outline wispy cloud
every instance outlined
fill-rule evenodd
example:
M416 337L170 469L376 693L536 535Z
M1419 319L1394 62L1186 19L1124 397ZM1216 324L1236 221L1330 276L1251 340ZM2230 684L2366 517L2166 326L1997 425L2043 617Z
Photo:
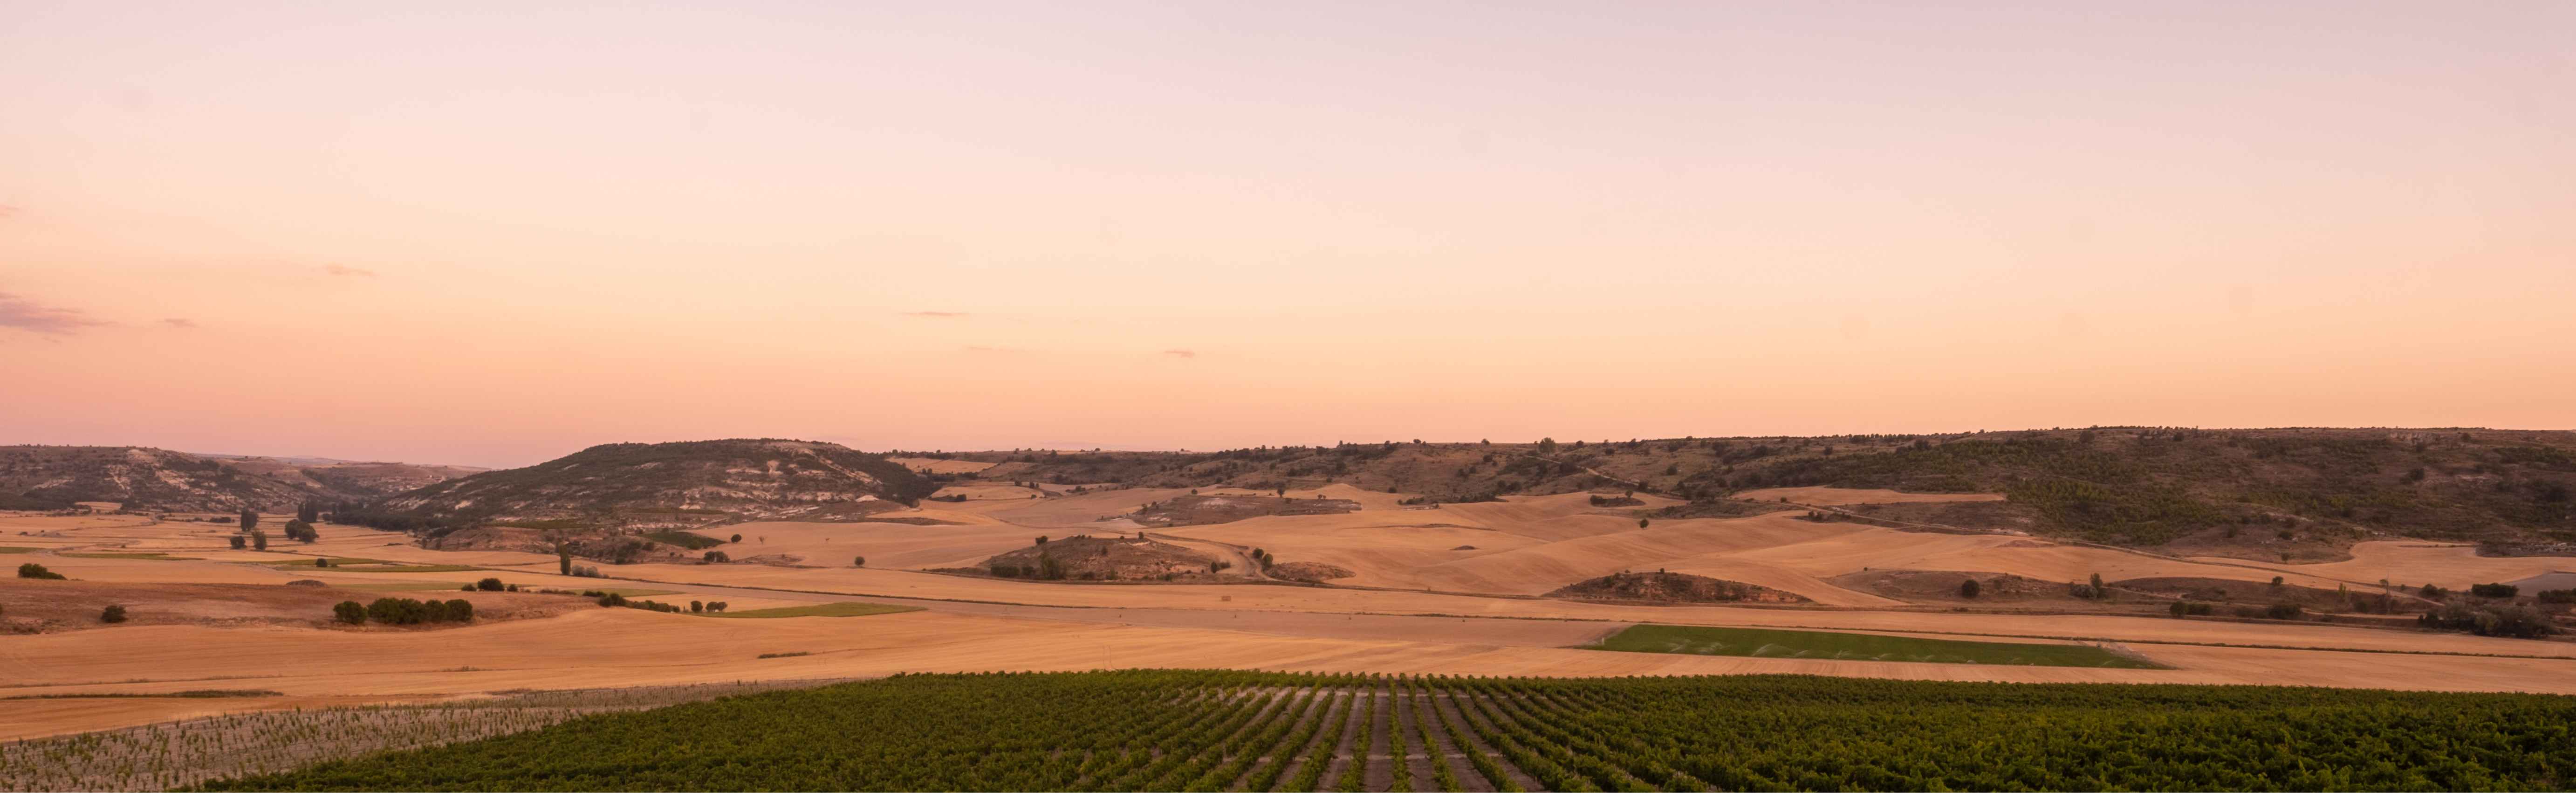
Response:
M165 318L160 322L172 328L191 329L199 327L198 323L191 319L185 318Z
M1165 355L1175 356L1182 358L1195 358L1197 354L1194 350L1174 348L1163 351Z
M71 335L85 328L113 324L105 321L93 319L78 309L44 305L23 297L7 293L0 293L0 328L12 328L46 335Z
M335 264L325 264L322 269L328 274L334 276L374 277L378 274L371 270Z
M931 311L904 312L904 316L939 319L960 318L971 316L967 313L963 312Z

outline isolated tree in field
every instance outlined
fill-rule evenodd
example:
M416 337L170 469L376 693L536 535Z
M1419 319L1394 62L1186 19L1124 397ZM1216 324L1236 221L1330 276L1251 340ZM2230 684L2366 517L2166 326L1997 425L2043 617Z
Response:
M251 541L255 550L264 551L268 549L268 538L264 532L253 529L250 534Z
M743 536L737 533L730 536L730 542L735 543L740 543Z
M1643 529L1648 528L1650 520L1642 517L1638 522L1638 528Z
M1034 544L1037 545L1045 545L1050 539L1046 536L1036 536Z
M563 575L569 576L573 574L572 555L568 546L559 544L556 549L559 563L559 572Z
M240 530L247 532L257 527L259 520L258 512L248 509L244 509L239 512L238 519Z
M865 556L858 556L854 558L853 567L865 567Z
M1538 442L1537 449L1538 453L1542 455L1551 455L1557 450L1558 446L1557 442L1550 437L1544 437Z
M120 623L127 620L126 608L121 605L111 605L104 607L99 620L104 623Z
M246 548L247 544L247 538L240 535L234 535L229 538L230 547L235 550L240 550Z
M479 580L474 587L482 591L491 591L495 592L502 591L505 587L504 583L496 577L488 577Z
M334 607L334 618L339 622L355 625L363 625L368 619L368 612L365 606L354 601L343 601Z
M692 613L702 613L704 610L704 603L696 600L691 600L689 608Z
M729 555L722 551L711 550L705 552L702 557L704 563L726 563L730 562Z
M1981 586L1975 579L1970 578L1963 581L1959 588L1960 597L1971 599L1977 598L1981 591Z
M32 563L24 563L17 568L17 577L24 579L57 580L67 580L62 574L50 572L44 565Z
M315 566L319 568L326 568L331 566L328 557L317 557L315 560Z
M2284 577L2276 575L2270 580L2270 585L2275 587L2282 586L2285 581Z

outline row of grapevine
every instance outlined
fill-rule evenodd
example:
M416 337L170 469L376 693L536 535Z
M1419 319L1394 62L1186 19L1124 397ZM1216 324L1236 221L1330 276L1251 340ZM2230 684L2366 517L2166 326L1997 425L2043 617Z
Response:
M1783 676L1574 680L1134 670L1052 674L915 675L808 690L753 694L649 711L587 716L529 732L207 783L205 789L603 790L628 789L1313 791L1317 790L1844 790L2177 788L2210 789L2553 789L2576 776L2576 697L2243 687L1956 683Z

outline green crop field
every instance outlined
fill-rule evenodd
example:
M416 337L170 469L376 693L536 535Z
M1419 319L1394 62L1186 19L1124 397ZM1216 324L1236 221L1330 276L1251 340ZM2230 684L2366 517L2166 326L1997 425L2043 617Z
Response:
M1851 660L2155 669L2161 665L2087 645L2043 644L1965 641L1833 632L1660 625L1645 624L1630 627L1585 648L1611 651Z
M8 546L10 547L0 547L0 554L19 554L32 553L38 550L37 548Z
M741 611L711 612L701 615L720 618L846 617L867 616L882 614L922 611L922 607L859 602L832 602L805 606L785 607Z
M2563 789L2576 779L2576 698L2544 695L2423 693L2276 687L1970 683L1775 676L1558 680L1140 670L1115 672L917 675L582 718L527 732L206 783L206 790L1318 790L1694 790L2191 789L2480 790Z

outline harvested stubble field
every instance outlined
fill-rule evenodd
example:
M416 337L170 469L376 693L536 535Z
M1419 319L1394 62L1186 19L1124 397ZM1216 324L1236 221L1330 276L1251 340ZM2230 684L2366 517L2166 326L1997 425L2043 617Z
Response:
M522 732L588 715L661 707L728 696L818 685L830 681L776 681L536 692L424 705L373 705L228 714L124 729L0 744L0 791L168 789L225 777L276 772L317 762Z
M2029 685L1855 680L1790 676L1574 680L1144 670L1097 673L903 676L887 680L742 696L642 712L599 715L524 733L203 783L205 790L629 790L784 789L807 790L1498 790L2347 789L2553 789L2576 772L2576 743L2567 740L2576 697L2360 692L2271 687Z

